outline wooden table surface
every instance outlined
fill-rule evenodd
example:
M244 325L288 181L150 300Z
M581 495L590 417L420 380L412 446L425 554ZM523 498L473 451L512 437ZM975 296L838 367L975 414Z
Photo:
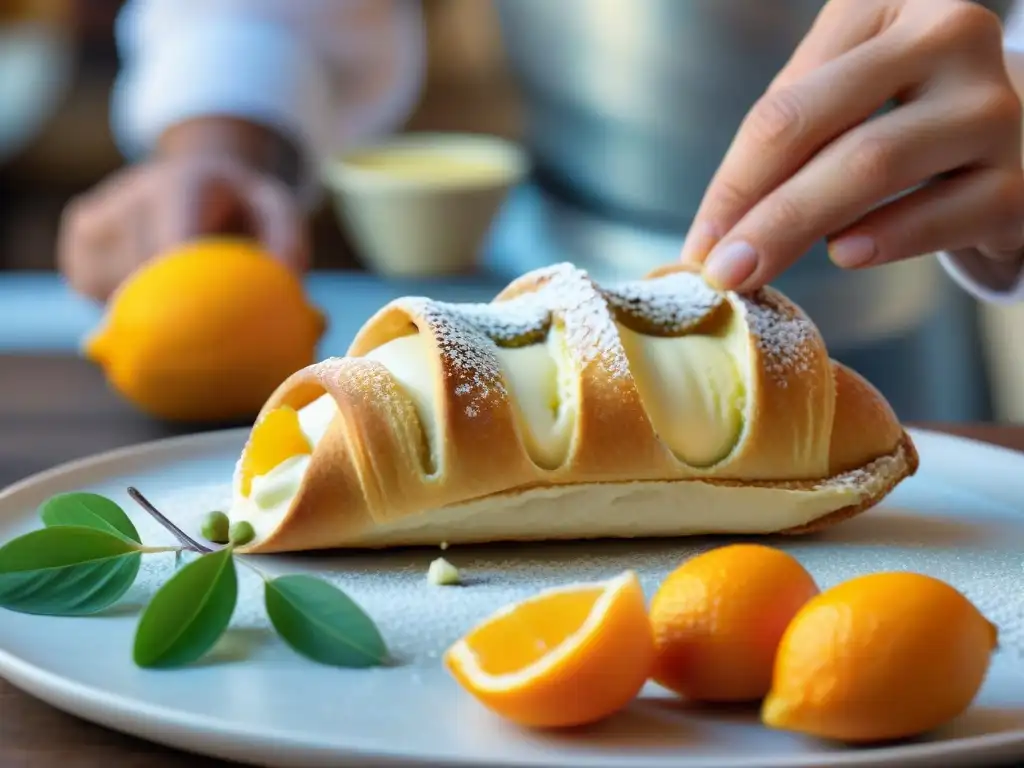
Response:
M101 375L91 366L78 359L56 356L13 356L0 354L0 487L59 463L129 444L170 436L176 432L143 418L109 391ZM106 766L160 768L191 766L205 768L223 763L176 752L95 726L52 708L24 694L0 679L0 765L4 768L98 768ZM922 425L1024 451L1024 428L987 425Z

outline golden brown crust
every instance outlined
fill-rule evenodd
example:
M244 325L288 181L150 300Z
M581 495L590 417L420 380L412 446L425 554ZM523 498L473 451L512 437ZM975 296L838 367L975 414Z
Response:
M800 535L820 532L858 515L874 507L893 491L901 481L916 474L919 467L919 455L913 442L906 432L902 431L897 450L902 451L905 457L905 465L902 471L891 476L877 491L856 504L841 508L808 523L780 531L783 535Z
M751 296L714 293L683 267L664 268L612 297L578 269L561 265L527 274L509 285L490 305L465 307L409 298L393 302L367 321L344 358L330 359L293 374L268 400L260 416L284 404L299 408L328 391L340 410L315 451L294 502L280 526L248 550L262 552L346 546L375 526L434 509L541 486L596 483L701 480L714 483L805 489L886 456L909 456L876 491L877 483L854 505L787 532L814 531L871 507L916 468L917 454L885 399L861 377L830 360L818 330L799 308L775 290L764 289ZM747 405L745 428L731 454L711 467L694 467L679 458L656 434L646 411L616 325L677 336L722 327L742 343ZM512 345L529 334L545 333L555 323L563 331L574 376L572 441L563 464L542 469L531 458L524 444L521 419L495 355L496 345ZM430 346L436 396L431 424L422 424L411 400L384 366L363 356L393 339L418 332ZM671 291L693 293L690 306L671 305ZM647 302L647 316L636 315L635 306Z
M895 414L886 399L862 376L843 365L833 362L833 371L837 406L834 415L831 431L829 450L829 471L834 474L851 470L864 464L865 458L890 454L906 436Z

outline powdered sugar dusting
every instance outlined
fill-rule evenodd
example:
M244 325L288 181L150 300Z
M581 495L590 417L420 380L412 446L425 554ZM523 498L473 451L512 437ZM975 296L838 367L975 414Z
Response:
M541 290L546 299L561 317L564 328L566 348L581 368L593 364L599 365L611 380L629 375L629 363L616 326L614 318L602 292L584 272L570 264L559 264L537 272L546 282Z
M565 338L565 348L578 371L595 365L609 381L630 376L629 362L618 329L616 315L638 317L656 333L681 334L691 330L727 301L726 295L713 290L696 274L681 272L601 288L584 271L567 262L535 270L514 283L508 297L489 303L446 303L423 297L407 297L393 302L425 325L421 330L432 334L440 350L442 368L462 413L471 419L487 411L489 402L507 396L496 346L521 346L543 341L553 321L560 324ZM814 362L816 332L809 318L761 291L756 297L740 297L739 305L763 354L766 370L784 386L791 376L806 372Z
M551 316L550 309L534 294L524 294L511 300L499 303L472 303L458 304L433 302L434 311L443 313L461 325L470 325L500 346L518 345L526 341L541 341L549 328Z
M567 349L580 369L591 364L600 364L609 378L623 377L629 374L629 365L611 311L603 293L583 271L568 264L559 264L530 274L537 282L536 288L509 299L487 304L457 304L435 301L422 297L402 298L395 303L420 320L437 343L445 376L454 380L450 389L460 401L460 408L467 417L473 418L484 412L489 400L507 395L495 346L510 346L543 340L554 317L563 327Z
M790 377L806 373L813 366L817 349L816 340L817 332L811 320L797 310L792 310L771 300L767 292L761 291L754 298L742 297L741 302L750 332L762 355L764 370L784 387Z
M625 282L606 287L596 286L584 271L569 264L558 264L526 275L524 281L536 280L539 284L536 289L498 302L458 304L431 302L434 311L442 313L463 325L471 325L500 346L519 345L524 339L537 340L545 335L555 312L573 313L592 326L600 326L604 317L618 313L639 317L649 325L669 334L684 333L726 302L724 295L713 290L697 275L689 273L673 273L654 278ZM600 340L593 351L599 356L608 353L607 344Z
M678 272L651 279L631 281L611 286L604 291L609 304L620 313L637 316L662 332L671 335L682 334L693 328L726 301L724 295L713 290L698 274Z
M506 397L507 393L493 341L485 332L485 327L471 319L483 315L465 314L459 306L437 302L424 298L410 298L399 302L412 313L420 317L427 325L438 347L441 365L446 380L454 380L446 384L460 401L460 406L467 416L474 417L484 409L489 401Z
M821 481L813 486L817 490L857 490L865 497L875 497L905 472L907 465L907 457L902 445L896 454L881 457L863 466Z
M382 365L351 358L338 358L334 366L324 369L321 378L333 375L337 377L340 383L353 384L352 388L364 393L377 402L394 405L391 401L390 392L392 391L393 383L390 375Z
M338 356L330 356L312 365L310 368L311 373L318 379L322 379L330 375L337 365L339 361L345 359Z

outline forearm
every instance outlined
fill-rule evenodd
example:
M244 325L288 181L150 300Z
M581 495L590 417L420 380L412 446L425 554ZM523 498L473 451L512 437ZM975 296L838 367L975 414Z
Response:
M118 21L117 34L122 66L112 99L112 128L119 145L129 158L209 144L227 151L239 151L259 164L267 163L283 178L298 179L301 200L307 205L315 203L321 164L346 146L392 129L411 109L419 83L421 29L415 0L248 0L243 5L232 0L128 0Z

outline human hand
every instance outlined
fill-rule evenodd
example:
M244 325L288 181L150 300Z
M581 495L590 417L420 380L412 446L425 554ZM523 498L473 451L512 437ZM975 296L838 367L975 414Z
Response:
M1000 19L970 0L829 0L790 60L746 117L706 193L683 247L682 260L702 267L707 280L720 288L750 291L769 282L800 258L818 239L827 238L832 262L847 269L875 266L935 251L976 248L991 260L1020 263L1024 241L1024 184L1021 103L1006 72ZM898 104L890 113L867 119L892 99Z
M76 291L103 302L136 267L158 254L202 235L235 234L255 237L266 250L297 270L307 267L308 249L304 220L291 189L273 174L256 166L241 153L196 151L190 147L115 173L88 193L72 201L64 212L58 247L58 265Z

